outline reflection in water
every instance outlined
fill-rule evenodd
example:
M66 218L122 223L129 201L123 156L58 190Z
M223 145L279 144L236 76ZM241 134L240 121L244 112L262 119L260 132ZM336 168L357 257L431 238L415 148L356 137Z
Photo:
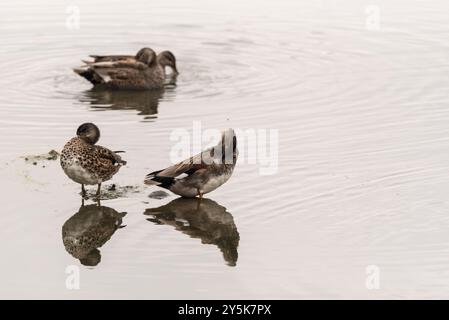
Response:
M87 102L91 104L91 108L95 109L124 110L137 110L139 115L147 116L144 119L154 119L158 111L158 106L159 102L163 97L165 93L165 89L157 90L133 91L107 90L102 89L92 89L85 91L81 99L82 102Z
M232 216L224 207L209 199L200 199L194 198L190 199L184 198L177 198L166 205L156 208L147 209L143 214L153 216L147 220L159 224L170 225L193 238L200 238L203 244L215 244L222 252L224 258L228 265L235 266L238 258L238 253L237 249L240 237Z
M98 249L109 240L116 230L121 227L122 219L127 213L120 213L113 209L108 207L96 205L83 205L76 213L65 222L62 228L62 232L63 242L66 249L72 256L80 260L83 265L90 266L97 266L101 260L101 255Z

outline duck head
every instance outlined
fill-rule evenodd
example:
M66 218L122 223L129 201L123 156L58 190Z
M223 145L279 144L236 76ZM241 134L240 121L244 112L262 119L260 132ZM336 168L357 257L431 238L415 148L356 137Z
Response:
M178 75L179 73L176 66L176 59L174 55L169 51L164 51L160 53L159 53L157 57L158 64L159 64L165 69L166 66L170 67L172 70L174 75Z
M157 61L156 53L150 48L145 47L145 48L140 49L137 53L135 57L135 59L150 66L154 65Z
M221 143L222 149L222 159L223 163L228 164L235 164L237 159L238 154L237 143L237 138L235 132L232 128L231 128L224 130L222 133Z
M87 143L94 145L99 140L100 136L100 131L98 127L94 124L92 123L84 123L78 127L77 132L76 131L77 136Z

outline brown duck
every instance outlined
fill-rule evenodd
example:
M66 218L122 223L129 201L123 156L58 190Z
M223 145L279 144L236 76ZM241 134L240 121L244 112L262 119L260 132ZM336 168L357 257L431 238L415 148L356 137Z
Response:
M157 55L151 48L141 48L135 56L127 55L108 55L104 56L96 55L90 55L95 61L84 61L85 65L79 68L74 69L75 72L89 81L96 87L109 89L132 90L138 90L159 89L164 86L166 74L165 67L169 67L173 70L173 74L177 76L176 60L175 56L169 51L163 51Z
M68 177L82 186L82 191L83 197L86 193L84 185L98 185L96 197L100 196L101 183L111 179L119 170L122 165L126 165L126 161L122 160L118 153L121 151L113 151L101 146L95 145L100 136L100 132L97 126L92 123L83 123L77 130L77 136L71 139L64 147L61 153L60 161L62 168Z

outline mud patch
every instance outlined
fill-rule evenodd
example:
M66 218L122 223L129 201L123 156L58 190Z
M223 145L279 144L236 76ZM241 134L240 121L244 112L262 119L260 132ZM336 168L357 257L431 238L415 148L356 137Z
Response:
M159 191L155 191L149 194L148 197L153 199L157 199L159 200L165 198L170 195L166 192L161 190L157 190Z
M109 200L127 197L132 194L136 194L142 192L142 187L133 185L129 185L121 186L114 184L107 185L102 185L101 190L100 200ZM90 199L96 199L96 195L97 187L95 186L85 186L86 194L85 198Z
M40 162L45 161L54 161L58 159L59 159L60 155L57 151L53 150L51 150L47 153L46 153L38 155L29 155L24 157L25 162L31 164L36 165Z

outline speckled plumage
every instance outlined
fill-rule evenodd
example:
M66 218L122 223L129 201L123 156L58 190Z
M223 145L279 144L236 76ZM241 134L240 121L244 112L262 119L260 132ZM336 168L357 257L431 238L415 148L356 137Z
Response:
M114 174L118 172L122 164L127 164L121 158L121 157L110 150L101 146L91 145L87 143L79 137L74 137L63 148L61 155L61 165L65 173L74 181L81 184L91 185L98 184L111 179ZM88 176L84 179L81 174L77 176L73 171L80 170L79 167L85 170Z
M72 138L64 147L61 153L60 163L62 168L68 177L74 181L82 185L83 195L85 192L84 185L93 185L98 184L97 196L99 193L101 183L110 179L118 172L121 166L127 164L117 153L106 148L94 144L99 140L100 132L97 126L91 123L85 123L78 128L76 137Z

